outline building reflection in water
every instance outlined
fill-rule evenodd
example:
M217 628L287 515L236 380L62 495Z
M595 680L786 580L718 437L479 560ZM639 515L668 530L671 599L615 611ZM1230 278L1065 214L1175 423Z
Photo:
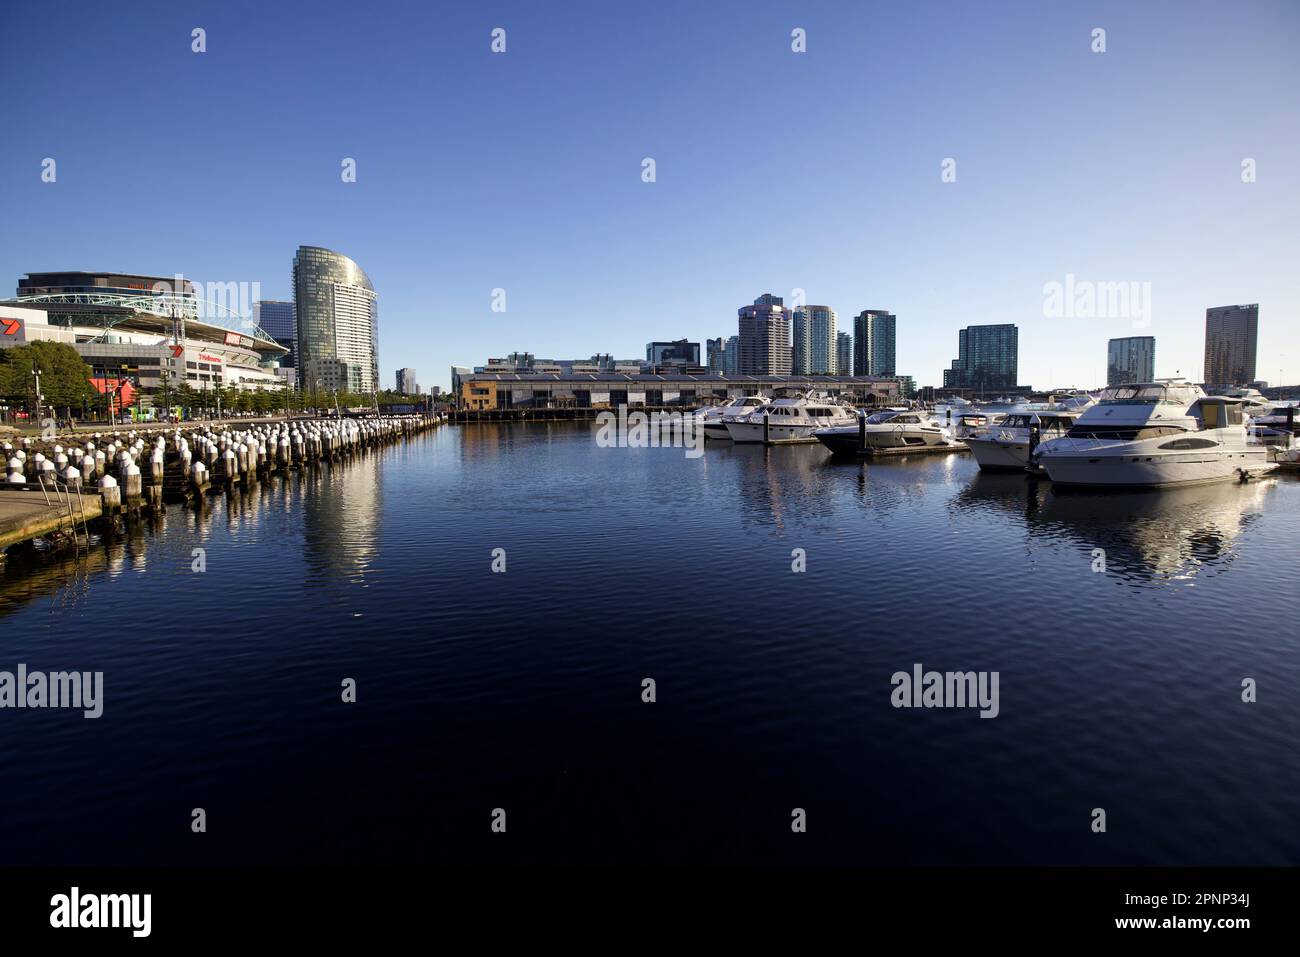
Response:
M353 581L363 581L377 554L383 486L381 451L313 470L301 476L296 491L301 497L303 557L309 571L326 578L346 578Z

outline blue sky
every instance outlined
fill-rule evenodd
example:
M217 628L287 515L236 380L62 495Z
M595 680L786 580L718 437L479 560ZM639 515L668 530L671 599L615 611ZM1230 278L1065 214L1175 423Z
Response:
M1040 387L1101 382L1108 337L1155 334L1158 375L1200 375L1206 306L1260 302L1259 378L1300 382L1300 5L1294 2L756 3L68 3L9 0L0 23L0 288L9 294L24 271L114 269L216 282L259 282L264 298L291 298L291 259L298 244L329 246L358 260L380 292L380 381L391 386L398 366L415 366L422 385L448 384L448 368L523 349L548 358L643 356L647 340L735 334L737 308L767 291L836 307L843 330L861 308L891 308L898 316L898 371L933 385L956 352L959 327L1007 320L1021 325L1021 380ZM1070 274L1078 281L1150 283L1150 316L1045 317L1043 286ZM57 159L57 183L41 183L42 158ZM492 28L506 29L507 53L489 51ZM340 181L342 158L356 158L357 183ZM207 53L191 52L192 28L207 30ZM807 53L791 52L793 28L807 30ZM642 158L655 158L657 182L641 182ZM1106 29L1106 53L1090 50L1095 27ZM941 182L941 162L956 159L956 182ZM1242 183L1242 159L1255 160L1257 182ZM507 312L490 310L496 287L506 289Z

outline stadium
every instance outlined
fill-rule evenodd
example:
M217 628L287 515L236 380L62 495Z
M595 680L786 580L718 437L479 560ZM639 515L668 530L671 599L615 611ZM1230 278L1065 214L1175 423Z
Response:
M142 394L141 407L153 406L153 396L185 384L198 391L234 388L244 391L279 389L292 383L278 362L290 352L250 320L226 304L198 297L194 285L180 277L170 278L110 273L29 273L20 281L16 296L0 301L0 348L41 340L72 344L92 370L91 382L100 390L121 388Z

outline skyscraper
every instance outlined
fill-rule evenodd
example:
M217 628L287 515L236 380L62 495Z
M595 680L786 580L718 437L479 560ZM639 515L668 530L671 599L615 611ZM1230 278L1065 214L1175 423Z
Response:
M721 336L717 338L710 338L706 340L707 362L707 367L710 372L726 372L725 365L726 342Z
M864 310L854 318L854 357L855 375L894 376L896 364L896 316L884 310Z
M853 360L853 339L851 334L846 332L838 332L837 337L837 367L836 371L838 375L854 375Z
M298 376L300 387L306 391L345 391L368 394L378 387L377 341L377 296L366 273L350 258L321 247L300 246L294 258L293 276L298 345Z
M811 351L811 329L809 312L807 307L800 307L791 312L791 371L796 375L807 375L809 370L809 355Z
M782 298L764 293L753 304L739 309L739 366L737 371L742 374L789 375L792 370L790 312L784 307Z
M1018 328L1013 324L992 324L967 327L959 331L959 357L953 361L950 369L944 370L944 387L973 390L1012 390L1018 386Z
M739 374L740 339L738 335L734 335L727 339L725 350L724 365L724 372L731 374Z
M1250 304L1207 308L1206 325L1204 359L1204 380L1206 384L1222 386L1247 385L1255 380L1256 374L1258 319L1258 304Z
M1108 345L1107 386L1134 383L1151 382L1154 378L1154 362L1155 340L1152 336L1110 339Z
M280 360L280 367L284 369L296 368L297 350L297 328L294 302L288 301L261 300L254 303L253 316L255 324L270 336L280 345L289 349L289 353Z
M795 374L826 375L835 373L837 367L836 336L837 315L834 309L823 305L805 305L794 311L793 317L792 367Z
M403 395L414 395L418 394L418 387L416 379L416 370L411 368L403 368L397 370L396 377L396 391Z

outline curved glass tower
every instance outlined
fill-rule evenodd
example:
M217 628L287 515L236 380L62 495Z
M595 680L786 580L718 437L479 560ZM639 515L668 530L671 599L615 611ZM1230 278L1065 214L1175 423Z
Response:
M339 253L319 247L300 246L294 258L293 275L294 298L298 340L297 366L299 387L306 392L346 391L364 394L373 392L378 384L377 341L377 296L367 275L353 260Z

